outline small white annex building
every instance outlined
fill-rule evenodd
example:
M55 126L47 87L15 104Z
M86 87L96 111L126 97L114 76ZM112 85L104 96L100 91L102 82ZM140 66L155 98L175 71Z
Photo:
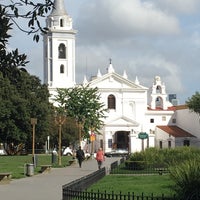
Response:
M99 69L97 72L97 76L88 82L85 76L83 86L88 84L92 87L97 87L101 95L101 100L109 111L105 120L104 125L100 131L102 135L96 135L95 148L103 147L104 151L109 151L115 148L120 148L129 150L129 152L134 152L143 150L149 147L170 148L177 145L188 145L185 139L194 141L200 138L199 133L195 135L192 134L194 131L187 128L187 123L182 118L182 114L177 113L175 108L168 100L165 85L159 76L152 77L153 83L149 88L141 85L136 77L135 81L129 80L125 71L123 75L116 73L111 61L107 69L107 73L102 75ZM44 81L48 85L51 96L54 96L57 88L67 88L75 86L75 36L76 32L73 28L72 19L67 13L65 9L63 0L54 0L55 8L47 18L46 22L49 29L48 34L44 35ZM178 125L183 129L175 128L173 134L167 127L175 127ZM197 130L199 126L193 129ZM184 129L187 131L179 131ZM179 136L175 135L179 132Z

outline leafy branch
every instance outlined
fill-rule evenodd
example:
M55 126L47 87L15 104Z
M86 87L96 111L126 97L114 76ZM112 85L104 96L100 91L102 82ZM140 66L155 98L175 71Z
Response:
M46 17L53 8L53 4L52 0L47 0L43 3L37 3L33 1L27 0L18 0L18 1L14 3L14 1L10 0L10 4L0 4L0 5L5 11L5 17L9 18L12 22L12 23L16 25L19 30L28 34L28 35L33 34L33 40L37 42L39 41L39 32L46 33L48 29L46 27L42 27L40 22L41 18L42 18ZM27 20L27 24L28 28L23 28L17 21L17 19L23 19ZM25 8L26 9L28 10L24 12Z

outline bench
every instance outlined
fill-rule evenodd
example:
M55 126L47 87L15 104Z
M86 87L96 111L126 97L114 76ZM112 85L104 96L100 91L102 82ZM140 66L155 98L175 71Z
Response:
M6 184L10 182L11 178L11 173L9 172L2 172L4 173L0 173L0 184Z
M41 173L50 172L51 170L52 165L41 165L41 170L40 171Z
M159 175L162 175L163 173L168 171L168 169L166 168L155 168L155 171L157 171Z

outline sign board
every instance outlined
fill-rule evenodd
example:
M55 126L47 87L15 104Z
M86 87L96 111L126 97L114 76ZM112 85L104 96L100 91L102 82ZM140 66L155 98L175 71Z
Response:
M90 142L95 141L95 134L93 132L90 136L90 141L92 141Z
M31 125L36 125L37 123L37 118L31 118Z
M141 132L138 134L138 138L141 139L147 139L148 138L148 134L145 132Z

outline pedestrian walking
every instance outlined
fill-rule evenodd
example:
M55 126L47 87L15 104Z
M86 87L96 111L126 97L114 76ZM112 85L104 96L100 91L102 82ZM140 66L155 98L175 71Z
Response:
M98 166L98 169L102 169L101 168L103 161L105 161L105 158L104 153L102 149L103 148L99 148L96 154L96 158Z
M79 146L79 148L76 153L76 157L78 160L79 166L81 169L82 163L85 157L84 152L81 148L81 146Z

